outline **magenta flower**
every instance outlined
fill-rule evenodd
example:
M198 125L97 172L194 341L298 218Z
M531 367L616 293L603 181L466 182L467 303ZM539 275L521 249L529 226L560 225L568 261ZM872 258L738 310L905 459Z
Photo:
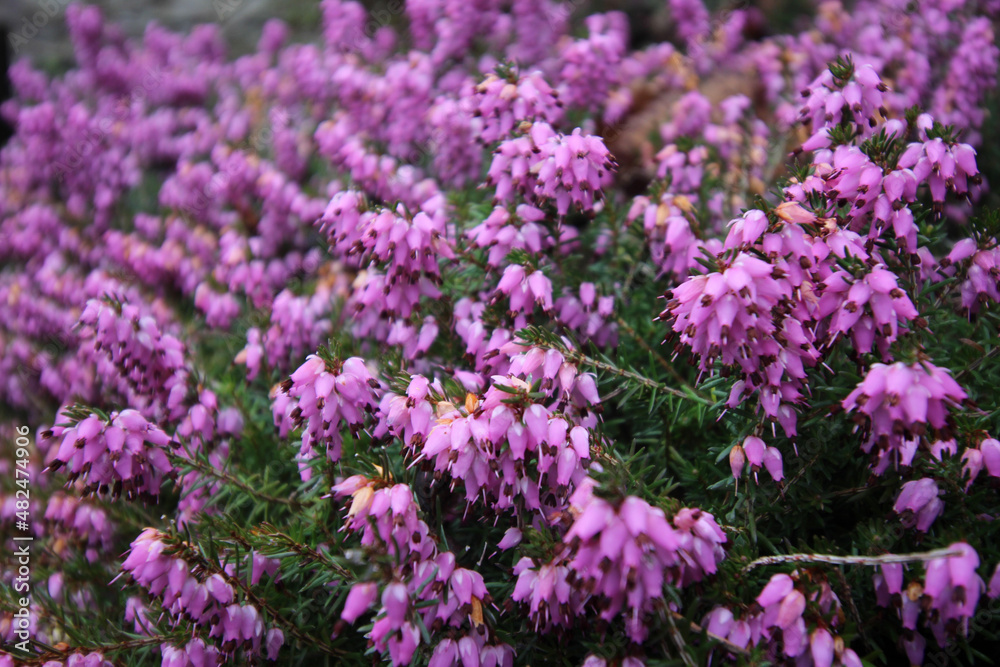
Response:
M838 598L826 582L821 582L817 590L808 591L797 573L774 575L755 600L762 609L761 615L753 615L746 620L751 631L750 640L757 644L757 636L774 642L776 635L781 637L784 655L791 657L810 655L817 665L822 664L861 665L860 660L854 652L836 640L831 630L836 627L840 607ZM806 623L806 607L814 607L831 619L828 625L818 627L810 633Z
M787 434L794 435L796 419L794 408L789 404L798 401L799 394L796 384L805 378L805 365L812 365L820 355L812 345L813 333L794 318L780 316L784 305L792 298L793 285L784 269L745 252L740 252L732 259L719 260L719 270L708 274L693 276L672 291L672 298L659 317L671 321L672 330L679 335L680 343L689 347L697 356L702 371L712 370L717 360L728 366L736 365L745 377L734 385L729 403L733 407L746 395L758 390L762 408L767 416L781 423ZM776 235L769 238L781 243L782 239Z
M264 622L258 609L250 603L243 604L237 603L234 587L219 573L209 574L202 568L194 568L188 561L176 554L175 545L166 541L166 536L152 528L148 528L133 541L128 555L121 568L134 582L148 591L151 596L159 599L162 607L176 619L183 617L207 629L210 637L216 638L222 653L230 653L239 647L251 654L259 653L265 640ZM270 652L279 649L284 637L280 634L268 634L266 648Z
M930 526L943 510L944 504L939 497L939 490L934 480L927 478L905 483L894 505L894 510L901 515L904 525L911 527L915 525L917 529L923 532L927 532Z
M153 315L141 311L138 305L127 303L116 304L90 299L81 315L79 322L81 337L94 340L94 351L107 356L138 401L155 402L162 412L167 405L173 408L172 391L177 390L182 392L186 390L185 347L176 337L161 331L161 326Z
M96 414L92 414L68 427L56 426L41 435L46 439L61 438L59 449L53 448L48 469L55 470L65 466L70 482L82 478L84 495L110 491L115 499L123 494L128 499L145 498L154 499L159 495L164 479L175 472L167 454L167 449L176 447L168 435L157 426L149 422L136 410L129 409L119 412L112 412L107 422Z
M282 383L273 398L274 423L283 437L295 428L304 427L298 458L303 475L308 475L307 461L313 457L317 446L324 446L331 461L339 460L343 441L342 430L345 426L356 430L363 424L368 413L372 412L377 404L376 388L380 386L368 370L363 360L357 357L328 363L318 356L310 355L305 363L294 372L289 379Z
M611 177L617 166L600 137L582 134L578 128L570 135L557 134L547 123L537 122L532 124L528 134L502 142L496 152L489 170L489 182L496 186L496 199L502 202L509 201L515 191L527 197L528 203L535 204L553 201L560 216L566 215L571 207L589 210L603 196L602 189L610 184Z
M473 98L474 114L481 119L482 126L476 139L486 144L509 138L521 122L542 121L551 125L558 125L563 116L563 106L558 94L545 80L541 72L536 70L526 74L516 75L512 73L505 78L490 72L482 82L475 86L475 94Z
M645 618L653 609L653 601L662 597L663 583L686 585L716 571L718 562L725 556L721 546L727 539L710 514L684 508L674 518L672 527L662 511L635 497L627 497L617 507L593 494L594 482L587 478L569 499L575 519L563 539L566 547L555 560L540 566L529 558L522 558L514 569L518 578L512 599L528 604L537 628L568 624L571 618L584 613L588 597L596 595L605 601L598 606L601 618L608 621L621 614L625 614L626 632L635 641L641 641L648 631Z
M340 618L349 624L353 624L356 619L367 611L375 600L378 593L377 585L373 582L362 582L353 585L349 592Z
M1000 442L993 438L987 438L980 443L979 449L982 454L982 461L991 477L1000 477Z
M529 274L522 265L512 264L507 267L497 286L498 292L507 296L509 300L509 310L514 313L523 312L527 314L531 314L536 304L546 312L551 311L553 306L551 281L542 271L538 270L533 271Z
M824 282L825 289L818 305L820 318L832 315L830 330L833 335L850 334L856 350L863 353L871 352L873 339L878 335L881 350L896 340L900 329L899 324L909 322L918 316L916 309L904 291L898 287L896 275L882 266L876 266L860 280L855 281L842 271L831 274Z
M968 193L968 181L978 176L978 170L975 158L976 152L970 145L961 143L947 144L940 137L921 143L911 143L899 158L898 165L903 168L911 168L919 181L928 183L932 197L935 202L944 202L946 190L959 194Z
M858 411L868 417L868 437L863 449L868 453L876 444L885 457L877 469L881 473L889 463L888 456L899 456L902 464L907 465L913 454L906 454L906 439L923 437L929 427L943 434L948 424L948 409L966 399L965 393L948 372L928 362L911 365L899 362L890 365L874 363L863 381L841 402L846 411Z
M1000 564L998 564L990 580L987 591L990 598L992 599L1000 596Z

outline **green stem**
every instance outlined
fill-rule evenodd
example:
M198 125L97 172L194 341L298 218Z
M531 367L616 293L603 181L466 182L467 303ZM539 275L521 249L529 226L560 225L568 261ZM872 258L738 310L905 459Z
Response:
M327 555L296 541L288 535L277 530L274 526L264 523L259 530L254 531L255 535L272 539L280 542L291 551L314 563L321 565L331 570L344 579L351 580L355 578L352 573L330 559ZM251 546L244 543L245 548Z
M260 491L249 484L223 471L218 470L212 466L194 458L188 458L168 451L171 462L176 465L188 467L196 471L232 485L249 494L259 499L270 503L285 505L293 509L300 509L309 505L292 498L285 498L271 495Z
M684 390L680 390L639 374L635 372L619 368L613 364L594 359L574 349L562 348L543 341L533 341L532 344L545 349L556 349L561 352L566 359L573 362L590 366L617 376L631 380L643 386L682 398L694 400L711 407L715 403L700 395L687 385L682 383Z
M343 651L332 647L319 637L314 636L303 630L286 618L268 602L256 594L243 581L204 559L199 551L183 542L181 550L186 558L198 561L203 569L214 574L219 574L232 588L240 590L248 601L260 610L266 612L275 624L279 625L288 635L296 638L308 647L315 647L327 654L340 657L344 655Z

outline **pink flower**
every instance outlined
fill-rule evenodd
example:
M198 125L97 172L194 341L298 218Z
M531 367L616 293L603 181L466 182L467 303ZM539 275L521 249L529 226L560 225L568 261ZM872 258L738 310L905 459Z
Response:
M943 430L948 424L948 408L965 400L966 394L948 372L927 362L911 365L898 362L891 365L873 364L863 381L841 403L847 411L859 411L869 417L869 437L863 448L868 452L876 443L881 451L898 454L903 450L907 438L924 436L927 426Z
M998 564L990 580L988 587L988 594L990 598L997 598L1000 594L1000 564Z
M340 618L348 623L352 623L370 608L379 593L375 582L361 582L353 585L349 592L342 612Z
M85 483L83 495L110 491L114 499L124 494L127 499L155 499L158 495L165 478L175 471L167 455L167 450L177 446L163 430L148 421L137 410L127 409L120 412L112 412L107 423L94 413L70 426L57 426L42 435L44 439L61 439L61 443L54 453L48 468L55 470L64 467L70 482L81 478Z
M815 667L831 667L834 659L835 642L833 637L828 630L822 628L818 628L812 632L810 639L810 649Z
M362 359L354 357L342 361L338 360L328 363L316 355L310 355L305 363L292 373L291 377L279 386L272 407L275 425L283 435L300 426L304 427L298 458L303 475L309 476L306 461L314 456L316 445L325 445L330 460L339 461L343 439L342 430L345 426L355 429L361 426L378 403L375 390L380 384L371 375Z
M939 617L934 623L943 627L952 619L959 620L971 618L974 614L980 596L986 586L976 571L980 562L976 551L968 544L959 542L948 546L948 551L958 551L959 555L935 559L927 562L923 592L930 600L930 606L938 611Z
M987 438L980 443L979 450L981 451L983 462L989 474L994 477L1000 477L1000 442L992 438Z
M733 477L738 481L741 475L747 459L744 449L741 445L736 445L730 450L729 460Z
M963 463L962 474L963 477L968 477L968 481L966 484L966 491L970 487L982 469L984 464L984 458L980 449L968 448L963 452L962 459Z
M939 499L939 490L934 480L926 478L904 484L901 492L894 506L894 510L903 516L904 525L911 526L916 525L917 529L923 532L927 532L930 526L943 509L945 504Z
M560 216L567 215L571 206L589 211L602 196L602 188L610 184L612 174L618 167L600 137L593 135L583 135L578 128L570 135L557 134L546 122L534 122L528 134L503 141L495 153L488 175L489 182L496 186L496 200L509 201L516 190L525 196L531 204L540 204L553 200Z

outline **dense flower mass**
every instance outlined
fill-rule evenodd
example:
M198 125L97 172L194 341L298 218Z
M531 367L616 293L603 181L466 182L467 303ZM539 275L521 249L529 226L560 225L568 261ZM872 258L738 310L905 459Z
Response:
M230 573L224 570L213 572L202 564L196 565L173 553L176 547L164 541L164 536L154 529L147 529L132 543L130 553L122 564L122 569L138 585L148 590L175 619L186 618L196 625L205 625L218 645L216 651L199 644L197 652L190 642L186 648L164 651L164 662L178 659L172 654L175 650L188 654L206 652L230 654L239 646L253 653L259 652L265 640L267 652L276 651L282 645L281 630L271 630L265 638L263 621L256 605L238 602L233 585L229 581Z
M80 479L83 483L82 495L111 492L113 498L124 494L128 499L158 496L165 477L173 473L174 469L168 457L170 442L169 436L155 425L150 423L135 410L125 410L119 413L112 413L108 419L93 413L68 427L56 426L42 436L59 441L58 449L52 448L53 455L49 467L55 470L65 466L67 477L71 482Z
M870 434L864 446L866 453L877 446L879 462L875 469L881 473L897 456L899 464L910 465L921 439L937 433L940 439L947 439L949 432L948 408L965 399L967 395L946 371L927 362L911 366L899 361L891 365L874 363L865 378L843 401L843 407L850 412L856 410L869 418L868 430Z
M281 435L286 435L294 428L304 426L298 458L302 465L314 456L316 446L325 446L329 460L334 461L340 460L343 440L342 430L345 425L358 429L364 422L367 413L374 408L376 401L373 389L378 387L378 381L371 376L362 359L355 357L329 365L321 356L312 355L279 387L273 406L274 422ZM307 469L303 467L303 474L308 478Z
M595 482L587 477L569 499L574 521L564 537L565 546L554 560L541 566L529 557L522 558L513 570L519 576L511 599L527 604L537 629L570 625L574 616L585 615L588 605L595 605L604 621L611 621L624 611L626 632L631 641L642 642L649 630L643 618L654 610L654 604L662 599L664 584L679 586L689 585L717 572L717 564L724 556L722 546L727 538L710 514L683 507L669 523L663 511L634 496L627 497L616 507L593 494Z
M0 543L0 666L346 664L511 667L516 664L639 667L647 664L930 665L989 653L1000 583L995 494L1000 476L998 326L1000 291L997 120L1000 3L993 0L873 0L765 3L400 0L384 4L323 0L293 22L267 21L255 49L230 58L222 35L240 2L212 2L219 21L177 35L154 23L132 37L91 6L65 7L74 63L14 62L0 121ZM15 53L27 46L47 6L8 34Z

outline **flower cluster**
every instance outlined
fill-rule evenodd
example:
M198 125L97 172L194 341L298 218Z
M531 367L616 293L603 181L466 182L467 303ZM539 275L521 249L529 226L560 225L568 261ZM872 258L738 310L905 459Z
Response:
M672 319L672 330L680 335L680 344L689 346L700 358L703 371L710 369L717 358L725 365L737 365L745 377L733 386L730 405L735 405L744 393L759 392L761 406L767 416L780 422L788 435L795 435L795 412L782 404L797 402L800 394L798 386L805 377L805 368L815 363L819 355L814 347L811 332L787 312L795 288L785 269L745 252L741 252L714 272L693 277L673 290L673 298L660 315L660 319Z
M81 337L92 338L95 350L106 355L118 370L122 379L137 396L151 400L174 403L178 395L186 392L184 358L184 346L176 337L160 331L160 326L152 315L143 315L135 304L90 300L80 317Z
M983 653L989 636L975 615L982 592L1000 598L992 499L998 477L996 315L1000 293L1000 222L989 187L997 178L990 106L998 87L997 0L828 0L778 18L770 2L711 10L704 0L603 3L597 15L562 0L410 0L381 7L355 0L321 0L315 42L278 20L267 22L255 50L228 59L222 24L237 3L215 3L220 21L180 36L154 24L132 39L90 6L65 10L75 64L55 71L14 63L0 119L10 129L0 160L0 372L0 542L32 557L0 564L0 579L32 588L25 610L0 613L1 664L149 663L201 667L279 659L287 637L296 661L498 667L559 662L597 667L717 661L742 652L775 664L860 665L859 652L887 663L923 661L927 642ZM856 594L871 562L882 564L873 596ZM114 552L131 539L120 590L107 584L119 567Z
M559 321L575 332L581 342L593 341L599 347L614 346L617 342L618 325L613 319L615 299L613 295L598 296L597 289L593 283L585 282L580 285L578 295L566 294L555 301L555 308Z
M999 250L994 240L987 240L981 248L974 239L968 238L956 242L949 253L939 263L939 270L949 277L957 275L959 271L964 279L961 288L961 299L963 307L971 313L977 313L985 304L1000 301L1000 291L997 286L1000 282L1000 267L998 254Z
M362 359L357 357L328 361L321 356L310 355L306 362L278 387L274 395L272 408L274 423L282 437L302 426L301 446L297 459L305 479L309 479L308 461L314 457L318 447L324 447L330 461L340 460L343 438L342 431L345 426L357 430L364 424L366 416L377 404L375 390L380 385L372 376Z
M45 663L45 667L113 667L114 663L99 652L84 653L78 652L73 652L63 660L53 660ZM0 653L0 667L13 667L20 663L14 661L14 656L4 653Z
M499 267L510 252L515 249L537 254L553 246L553 240L544 225L540 224L546 217L543 211L527 204L519 204L513 214L504 207L497 206L483 221L468 232L469 237L477 247L489 249L487 261L490 266Z
M283 642L281 629L273 628L264 634L264 620L256 606L249 603L239 603L228 573L202 571L183 557L182 552L157 530L148 528L132 542L129 554L122 564L122 569L130 578L160 601L161 606L177 620L185 618L197 625L205 626L224 654L231 654L239 648L250 654L258 654L263 642L272 660Z
M487 145L511 137L520 122L541 121L557 127L564 116L558 93L546 81L541 72L536 70L523 75L511 72L506 76L492 73L475 86L474 115L481 119L482 125L476 138Z
M360 193L342 192L333 198L320 221L320 229L328 235L332 248L362 268L369 261L367 282L353 297L356 310L404 320L414 312L422 297L438 298L440 293L435 285L440 282L439 259L455 259L451 243L446 237L444 210L436 197L422 203L422 210L412 215L402 205L394 211L389 209L368 210ZM372 330L376 324L370 323L367 330Z
M937 433L940 439L947 439L949 422L948 410L967 398L966 394L946 370L927 362L910 365L902 362L889 365L874 363L863 381L841 403L848 412L856 411L868 417L866 428L868 435L863 447L866 453L876 449L878 460L876 471L883 472L893 463L906 466L912 462L920 439Z
M939 499L940 491L933 479L926 478L905 483L894 505L894 510L902 516L904 524L910 527L915 525L918 530L926 533L931 525L944 508L944 503Z
M223 470L229 458L231 442L240 439L244 424L242 414L234 407L219 409L215 393L204 389L199 395L198 400L181 420L175 431L175 436L184 446L182 451L184 458L202 456L217 470ZM184 523L205 509L210 497L220 490L219 480L192 470L180 476L178 480L182 495L179 505L179 523Z
M844 622L839 600L825 580L812 581L810 573L796 571L790 574L774 574L757 597L750 611L739 619L727 607L717 607L710 612L704 622L705 630L711 635L739 648L763 645L769 658L779 661L784 657L796 660L796 664L823 666L839 665L846 667L861 667L861 659L837 634L837 629Z
M537 269L529 273L527 268L519 264L511 264L505 269L502 277L497 286L498 292L507 296L509 303L509 310L513 313L523 312L529 315L537 304L543 311L551 311L553 307L552 292L552 284L543 271Z
M758 472L763 466L775 482L779 482L784 478L783 459L780 451L775 447L766 445L762 439L756 436L747 436L741 444L734 445L729 454L729 461L734 479L738 482L747 463L748 463L756 481Z
M70 482L80 479L84 484L82 491L83 495L111 493L114 498L124 495L127 499L157 499L165 478L173 475L175 471L168 455L168 449L177 446L165 432L145 419L137 410L127 409L107 416L91 413L70 425L54 427L42 433L41 438L59 440L59 446L50 448L49 470L57 470L64 467Z
M535 121L524 135L503 141L497 149L489 169L489 182L496 187L496 200L503 202L511 201L515 191L525 196L529 203L539 205L552 200L560 216L565 216L571 207L589 211L603 195L603 189L609 185L617 165L599 136L583 134L579 128L570 135L559 134L547 123Z
M114 524L103 508L88 501L75 498L65 494L53 494L48 500L45 508L44 517L51 530L65 536L62 544L80 543L84 550L84 554L88 562L97 562L102 556L111 552L113 548ZM68 552L60 555L68 556Z
M728 540L712 515L698 510L683 508L674 516L671 525L662 509L650 505L640 498L630 496L615 505L594 493L595 481L585 477L569 500L574 521L562 539L566 545L552 561L541 565L529 557L522 558L514 568L518 578L512 598L528 605L536 627L569 626L575 616L584 615L586 606L598 600L599 617L608 623L623 614L627 634L632 641L643 642L648 629L645 618L662 598L664 585L689 585L717 572L717 564L725 557L722 546Z
M828 128L843 124L853 124L859 134L869 133L877 123L877 118L887 115L882 95L889 89L881 80L877 71L870 65L857 66L850 59L837 61L836 65L822 71L803 93L805 100L801 113L804 120L809 122L813 135L802 147L810 147L828 140Z
M630 221L641 217L652 257L660 271L680 279L686 278L691 270L698 266L697 259L702 257L705 249L714 254L724 249L718 239L703 241L699 239L690 219L693 208L691 200L686 195L675 195L666 191L658 201L651 201L649 197L639 196L633 202L629 210L628 217Z
M968 544L959 542L950 545L946 550L954 554L933 559L926 564L925 576L905 584L903 564L883 564L873 578L879 605L896 607L905 632L903 643L912 664L922 664L927 640L919 631L921 615L924 615L924 625L930 629L939 646L945 646L951 636L968 634L970 621L975 615L979 599L987 588L976 572L980 562L977 552Z
M361 534L361 543L374 553L386 552L392 555L396 563L392 579L381 586L375 580L354 583L347 595L336 632L340 632L342 624L351 624L380 602L369 636L380 651L387 651L392 665L408 665L422 642L419 626L436 632L446 627L476 629L473 633L456 641L444 638L436 645L431 663L450 666L460 661L493 658L498 665L511 664L514 650L508 645L489 641L491 636L483 622L483 605L492 603L481 573L457 566L456 556L451 551L440 551L425 522L420 518L417 504L410 486L356 475L343 480L331 489L336 497L351 496L344 529Z
M577 419L574 415L547 407L529 383L517 376L496 376L482 398L469 393L463 405L438 402L435 417L418 450L417 459L433 461L433 470L464 482L466 500L471 503L481 496L492 499L497 510L511 508L519 496L529 509L540 510L546 493L574 485L582 478L584 466L590 457L590 434L586 425L593 423L593 418Z

